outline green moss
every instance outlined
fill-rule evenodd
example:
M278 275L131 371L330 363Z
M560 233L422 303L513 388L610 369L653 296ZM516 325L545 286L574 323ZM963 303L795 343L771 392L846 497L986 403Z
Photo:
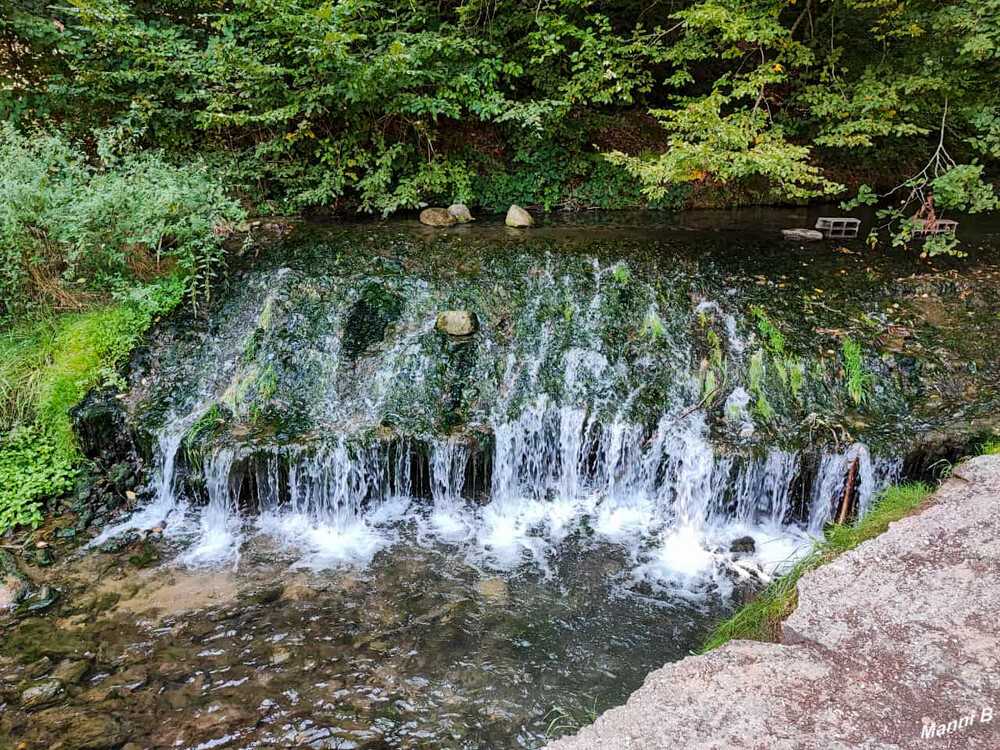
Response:
M641 334L654 342L666 336L666 327L657 310L652 305L644 317L641 330Z
M765 374L764 361L764 352L759 350L751 356L748 375L749 379L749 392L756 398L754 407L759 416L766 420L771 419L774 415L774 410L767 398L764 391L764 378Z
M783 357L785 354L785 338L772 322L762 307L757 306L753 306L751 310L757 322L758 329L763 338L765 346L770 353Z
M799 398L805 382L805 367L796 357L791 357L787 360L788 384L793 396L797 399Z
M797 606L797 584L803 574L829 562L841 554L883 533L891 523L911 513L927 500L933 491L929 485L918 482L888 487L872 505L863 519L847 525L831 525L826 529L824 540L817 543L814 549L782 576L771 583L753 600L716 628L703 649L709 651L731 640L744 639L772 642L780 641L780 624Z
M84 652L95 650L94 638L98 635L95 631L86 635L84 631L60 627L59 623L51 618L34 618L24 621L12 632L6 642L0 645L0 655L16 658L21 664L29 664L45 656L55 660L71 657L79 658Z
M845 337L842 346L842 350L844 361L844 370L848 394L856 406L862 406L870 400L873 378L864 368L863 354L860 345L849 337Z
M386 328L397 320L401 314L404 306L403 298L379 284L369 283L363 290L359 299L347 317L344 328L342 344L344 354L351 360L355 359L370 347L384 338Z

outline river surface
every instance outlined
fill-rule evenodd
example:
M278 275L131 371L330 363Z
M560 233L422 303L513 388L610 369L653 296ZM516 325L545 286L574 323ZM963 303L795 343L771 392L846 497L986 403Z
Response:
M667 222L651 217L580 217L527 232L510 231L490 220L444 232L410 225L299 226L242 263L207 317L181 313L161 323L127 370L128 389L96 405L119 414L120 435L89 446L98 455L128 447L120 462L139 469L136 506L79 534L80 545L32 574L61 593L54 604L5 623L0 668L5 701L0 738L36 747L94 747L533 748L623 701L650 670L699 648L710 629L754 587L806 552L847 496L850 513L863 513L887 483L926 472L929 464L996 426L1000 273L991 249L958 261L872 251L859 242L782 243L775 229L815 221L803 212L752 212ZM445 311L463 312L467 329L442 330ZM969 231L976 244L994 244L988 225Z

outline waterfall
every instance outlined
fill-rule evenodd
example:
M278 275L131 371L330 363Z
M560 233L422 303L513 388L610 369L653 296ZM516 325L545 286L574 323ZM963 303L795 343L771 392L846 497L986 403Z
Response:
M632 580L674 592L719 580L733 538L753 536L758 562L774 569L809 548L833 514L855 459L858 465L854 486L862 515L877 492L901 473L900 456L877 456L861 441L843 450L771 445L757 437L754 409L764 386L741 374L756 347L755 328L733 305L688 292L672 295L630 278L628 266L545 256L511 284L519 289L517 318L481 314L476 335L459 340L436 332L436 313L452 302L451 292L421 278L400 289L396 281L366 277L349 284L301 270L251 276L239 300L215 312L215 329L177 341L175 379L161 385L168 408L156 435L155 466L147 490L149 505L101 536L167 524L167 535L185 548L178 559L185 564L238 563L243 546L259 537L277 544L297 566L362 565L412 531L414 543L457 547L477 566L508 569L531 563L544 570L570 536L576 549L611 544L632 559ZM717 366L725 387L716 405L706 403L704 373ZM211 429L191 431L214 408ZM345 350L345 329L362 325ZM380 299L392 300L387 312L372 307Z

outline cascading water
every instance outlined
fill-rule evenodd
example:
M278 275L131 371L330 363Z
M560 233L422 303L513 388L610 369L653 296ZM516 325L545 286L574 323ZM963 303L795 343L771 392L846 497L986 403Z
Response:
M416 543L452 545L476 566L508 568L530 563L545 571L554 549L570 535L578 545L615 544L633 559L633 581L661 592L724 586L729 541L738 536L754 537L757 559L768 572L797 555L830 519L856 459L853 488L861 514L881 487L900 474L900 454L876 457L860 441L844 451L801 444L782 447L756 435L758 419L793 399L772 385L805 372L804 366L769 348L730 288L714 299L689 289L690 276L679 266L652 283L638 281L628 264L542 254L520 258L503 270L504 288L485 271L468 286L383 270L324 274L288 269L246 274L241 296L215 313L214 329L170 343L180 366L138 408L161 402L150 506L101 536L167 522L170 536L190 539L183 563L237 562L241 545L260 534L298 552L298 565L365 564L412 526ZM476 307L478 331L460 338L435 330L436 313L460 303Z
M830 521L865 513L886 482L919 477L942 453L943 442L996 415L996 342L966 331L994 327L1000 292L994 269L925 278L927 263L819 243L801 251L765 238L679 233L659 226L629 238L621 227L562 235L543 227L515 234L484 222L420 235L377 226L301 231L232 276L210 313L164 319L125 372L127 393L91 396L81 435L112 437L99 457L112 462L99 497L127 496L133 461L148 473L132 515L97 538L102 548L58 566L63 608L58 616L25 618L29 643L62 642L65 618L88 614L71 640L96 655L77 691L60 693L74 716L82 699L97 716L127 717L130 739L144 746L215 747L541 748L557 726L622 703L652 669L690 653L773 570L803 554ZM34 716L14 707L29 744L39 737ZM77 565L83 594L66 585L65 570ZM22 680L22 666L10 664L4 679ZM963 293L938 297L942 283Z

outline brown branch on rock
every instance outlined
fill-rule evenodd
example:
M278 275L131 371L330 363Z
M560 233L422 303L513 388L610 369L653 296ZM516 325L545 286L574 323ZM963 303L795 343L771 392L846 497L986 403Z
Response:
M699 403L687 410L675 419L675 421L680 421L704 406L710 398L711 399L721 388L717 386L708 392Z
M838 524L842 526L845 522L850 501L851 496L854 488L854 482L859 461L859 457L855 457L851 465L848 476L844 495L842 500Z

